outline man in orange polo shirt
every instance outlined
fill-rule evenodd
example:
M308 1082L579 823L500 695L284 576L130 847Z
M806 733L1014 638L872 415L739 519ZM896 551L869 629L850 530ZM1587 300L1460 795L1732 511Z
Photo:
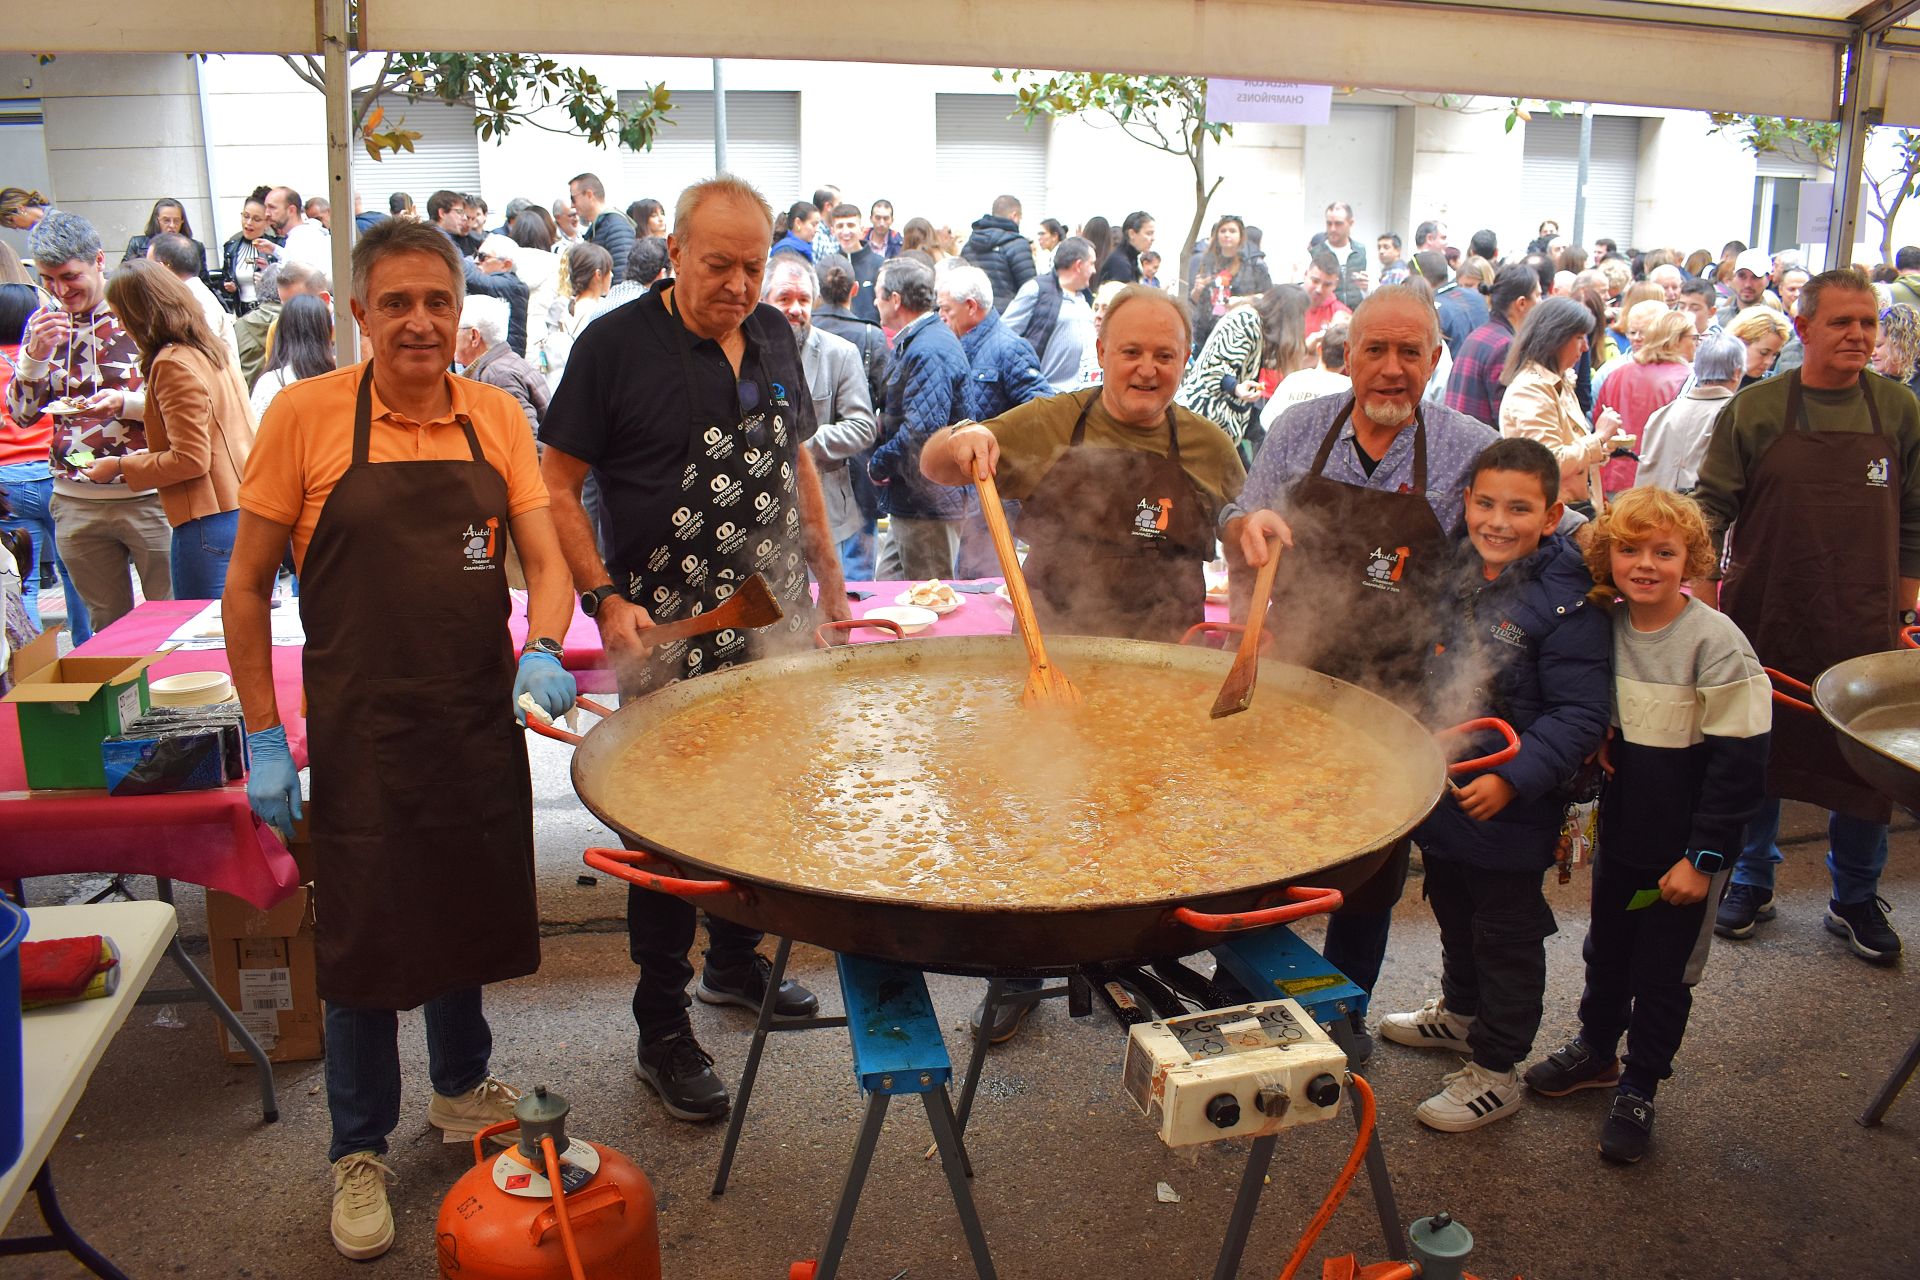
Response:
M394 218L368 231L353 248L352 310L371 355L367 362L288 386L265 414L240 493L241 516L223 603L230 662L249 728L252 756L248 792L256 814L285 832L300 814L299 787L272 688L269 613L276 569L291 538L300 574L316 864L318 983L326 1008L328 1102L332 1120L333 1241L342 1254L359 1260L384 1254L394 1238L383 1156L401 1099L396 1011L423 1005L433 1094L427 1117L453 1143L511 1116L516 1092L488 1075L491 1036L480 1006L482 985L534 972L539 961L530 782L524 741L513 720L525 696L554 716L572 706L575 683L559 662L573 597L524 415L506 392L448 374L463 297L462 265L445 235L426 224ZM510 532L529 580L529 645L514 660L503 563Z

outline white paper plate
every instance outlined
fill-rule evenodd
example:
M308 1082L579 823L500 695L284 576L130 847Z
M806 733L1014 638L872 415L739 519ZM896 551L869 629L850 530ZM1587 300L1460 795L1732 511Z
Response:
M867 618L888 620L898 624L904 635L915 635L930 629L939 617L932 609L908 605L878 606L867 610L863 616Z
M945 616L963 607L964 601L956 591L952 604L918 604L913 600L911 590L898 594L895 598L895 605L906 607L927 609L939 616Z
M209 705L230 701L234 692L228 673L217 671L198 671L181 673L152 680L150 684L151 701L154 705L175 707Z

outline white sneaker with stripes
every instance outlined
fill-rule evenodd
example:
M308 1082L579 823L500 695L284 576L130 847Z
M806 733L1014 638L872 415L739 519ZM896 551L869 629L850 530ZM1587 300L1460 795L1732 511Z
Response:
M1446 1009L1443 998L1434 998L1414 1012L1385 1015L1379 1025L1380 1034L1392 1042L1413 1047L1442 1049L1463 1053L1467 1050L1467 1036L1473 1019L1455 1014Z
M1444 1089L1420 1104L1416 1111L1417 1118L1428 1127L1445 1132L1466 1132L1502 1118L1518 1109L1523 1093L1517 1071L1495 1072L1470 1061L1459 1070L1443 1076Z

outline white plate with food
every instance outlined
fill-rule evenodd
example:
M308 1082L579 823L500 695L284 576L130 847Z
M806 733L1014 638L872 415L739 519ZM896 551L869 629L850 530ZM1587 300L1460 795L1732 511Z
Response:
M47 414L57 417L79 416L92 412L85 400L72 398L58 398L48 403L44 410Z
M863 617L891 621L899 626L903 635L910 636L919 634L931 628L939 618L932 609L909 605L875 607L867 610Z
M895 605L929 609L939 616L943 616L961 608L964 602L956 591L950 585L935 579L915 584L895 597Z

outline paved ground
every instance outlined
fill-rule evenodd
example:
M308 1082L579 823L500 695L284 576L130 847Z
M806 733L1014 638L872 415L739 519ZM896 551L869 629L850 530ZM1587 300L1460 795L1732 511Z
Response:
M1593 1153L1603 1096L1531 1102L1513 1118L1471 1135L1424 1131L1411 1114L1453 1059L1384 1045L1366 1071L1381 1098L1381 1135L1407 1215L1450 1209L1476 1233L1476 1274L1533 1280L1853 1278L1907 1280L1920 1274L1913 1216L1920 1199L1920 1085L1872 1132L1853 1120L1920 1025L1920 968L1878 970L1850 957L1819 925L1826 892L1812 812L1790 806L1780 917L1752 942L1716 948L1674 1080L1661 1095L1655 1157L1633 1170L1606 1166ZM181 1004L139 1008L110 1049L55 1153L59 1187L81 1228L136 1280L162 1275L283 1280L434 1274L433 1215L468 1157L425 1126L425 1063L417 1017L402 1017L406 1118L394 1138L399 1244L380 1264L346 1263L327 1243L326 1107L319 1063L278 1068L282 1121L260 1125L251 1071L217 1062L208 1012ZM545 958L541 974L490 993L498 1074L524 1084L546 1080L576 1101L575 1131L628 1152L658 1187L667 1277L776 1280L790 1261L819 1250L861 1109L842 1033L825 1031L774 1039L731 1191L716 1201L706 1195L723 1131L673 1122L631 1074L630 969L619 924L624 898L612 885L577 886L578 850L600 837L567 788L563 750L542 741L535 747ZM1169 1153L1118 1090L1121 1036L1103 1016L1071 1021L1055 1001L989 1062L972 1131L977 1195L1002 1276L1064 1280L1210 1275L1244 1154L1238 1145ZM931 1280L972 1274L920 1112L897 1106L888 1122L843 1274L858 1280ZM1343 1158L1353 1130L1344 1120L1284 1136L1242 1275L1275 1276ZM1416 891L1401 905L1379 1008L1408 1008L1437 989L1437 936ZM1570 1034L1579 989L1585 882L1552 891L1562 932L1550 941L1551 983L1542 1052ZM1912 944L1920 940L1920 833L1899 830L1884 887ZM1364 1178L1328 1230L1323 1251L1382 1255ZM738 1077L750 1024L746 1013L696 1008L696 1026L729 1079ZM931 983L953 1051L979 982L940 978ZM0 1276L64 1280L84 1274L68 1261L7 1259ZM800 976L839 1004L826 953L799 948ZM60 901L73 879L32 882L35 902ZM188 890L182 929L201 934L198 895ZM30 1206L11 1225L16 1235L38 1227ZM1157 1203L1159 1181L1179 1192L1181 1204ZM182 985L164 964L155 986Z

